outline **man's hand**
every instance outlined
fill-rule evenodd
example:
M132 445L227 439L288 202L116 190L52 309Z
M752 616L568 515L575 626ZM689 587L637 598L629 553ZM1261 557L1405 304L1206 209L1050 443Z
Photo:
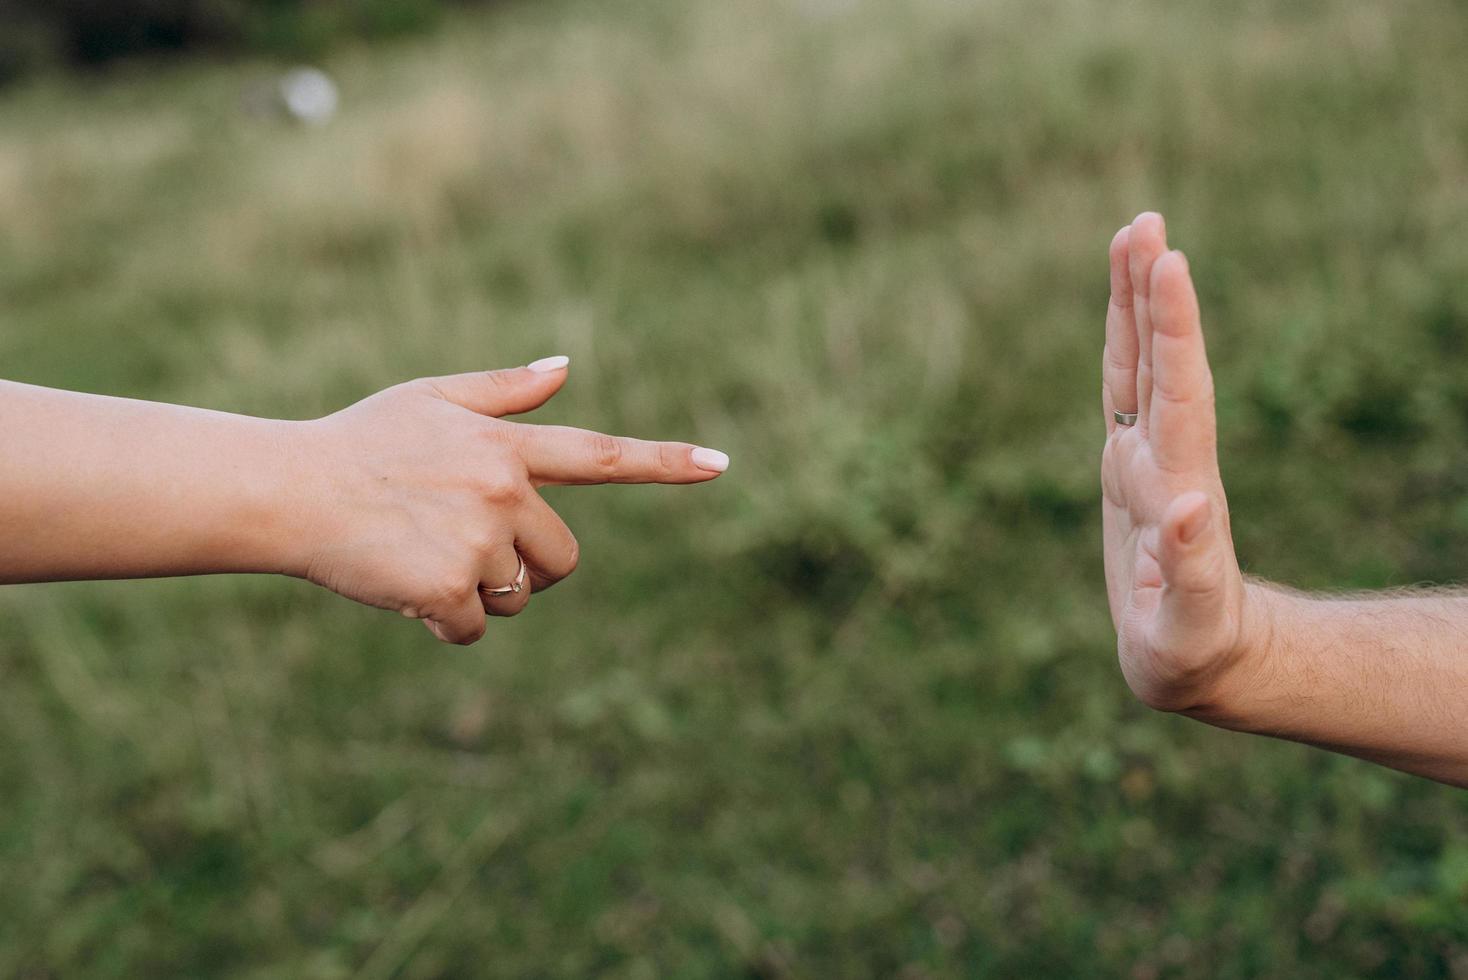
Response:
M509 422L501 417L536 409L558 391L567 377L565 358L550 358L528 367L417 380L387 389L323 420L302 424L313 486L313 530L293 570L349 598L424 620L438 639L471 644L485 632L485 614L511 616L524 609L532 591L544 590L573 571L579 558L576 538L536 490L545 485L617 483L691 484L714 479L729 463L724 454L683 443L649 442L572 428ZM487 592L514 582L522 559L527 573L522 590L499 596Z
M1209 714L1242 663L1265 646L1255 635L1261 617L1240 572L1231 539L1227 505L1217 463L1213 388L1194 289L1183 253L1167 250L1163 219L1146 212L1116 234L1110 248L1111 291L1103 359L1103 404L1107 429L1102 465L1105 566L1111 613L1118 633L1120 665L1135 696L1154 708ZM1119 424L1113 413L1137 413L1135 425Z

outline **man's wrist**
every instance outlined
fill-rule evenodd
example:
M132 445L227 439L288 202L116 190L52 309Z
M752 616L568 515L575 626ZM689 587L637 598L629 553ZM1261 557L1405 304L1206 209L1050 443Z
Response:
M1260 710L1276 699L1275 693L1288 685L1284 677L1288 670L1285 641L1299 598L1260 581L1245 581L1238 644L1218 676L1207 701L1186 713L1196 718L1229 729L1251 731L1266 723Z

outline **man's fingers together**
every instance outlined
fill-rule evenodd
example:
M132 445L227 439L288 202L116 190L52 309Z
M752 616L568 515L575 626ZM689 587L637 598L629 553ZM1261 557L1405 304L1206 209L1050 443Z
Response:
M1153 212L1144 212L1135 219L1130 229L1128 255L1129 274L1133 293L1133 318L1138 342L1137 395L1138 425L1142 432L1147 432L1153 381L1152 321L1150 307L1150 288L1152 267L1157 258L1166 251L1165 225L1162 216Z
M1109 250L1111 291L1106 318L1106 340L1103 355L1103 383L1106 394L1108 432L1114 425L1110 410L1128 413L1137 412L1136 374L1138 361L1138 342L1132 310L1132 290L1128 263L1130 226L1121 229L1113 239Z
M609 483L639 483L689 484L711 480L728 468L729 458L721 452L684 443L647 441L561 426L520 426L517 432L517 445L533 481L541 485L583 485Z

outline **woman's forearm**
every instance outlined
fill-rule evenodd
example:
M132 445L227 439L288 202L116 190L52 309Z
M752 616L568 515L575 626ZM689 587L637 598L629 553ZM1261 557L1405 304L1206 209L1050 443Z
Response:
M1218 703L1191 713L1224 727L1305 742L1468 788L1468 596L1425 593L1338 598L1303 595L1258 583L1249 583L1250 604L1259 611L1258 649L1242 662Z
M485 632L486 615L512 616L524 609L530 597L572 574L580 555L576 538L537 491L544 486L613 483L697 484L716 479L729 464L724 453L686 443L644 441L581 429L510 422L504 417L532 411L553 396L568 379L569 358L555 355L518 368L419 379L393 386L320 420L285 422L0 382L0 583L233 572L272 572L301 576L357 601L422 620L441 641L472 644Z
M0 381L0 581L11 582L233 572L280 572L304 575L304 539L309 531L309 493L301 466L304 450L297 436L305 424L253 418L192 408L56 390Z

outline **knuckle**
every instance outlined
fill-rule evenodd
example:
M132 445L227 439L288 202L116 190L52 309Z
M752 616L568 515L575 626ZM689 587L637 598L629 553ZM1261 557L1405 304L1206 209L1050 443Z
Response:
M623 460L625 453L623 444L618 438L602 434L598 434L592 437L590 449L593 464L600 470L609 475L615 473Z
M1154 382L1152 389L1152 395L1160 401L1175 404L1185 404L1193 399L1191 393L1165 381L1161 383Z
M479 496L493 504L502 505L513 505L523 500L529 489L525 474L502 461L489 467L478 479L477 489Z
M1154 379L1152 394L1163 401L1179 405L1197 402L1212 402L1213 397L1212 379L1206 376L1190 383L1184 379L1173 379L1166 375Z
M1115 351L1109 344L1103 355L1103 371L1113 378L1120 378L1134 371L1137 365L1135 360L1127 360L1125 356Z
M569 541L563 554L551 567L539 569L540 573L546 580L548 585L552 585L568 577L575 572L578 566L580 557L580 546L573 536Z
M656 450L656 456L657 466L663 475L671 475L677 470L681 454L671 445L664 443L659 443Z
M482 371L482 377L487 386L501 391L509 389L513 386L514 382L507 372L495 370Z
M443 401L451 401L448 393L441 383L442 379L431 377L424 377L400 383L385 390L390 392L421 397L426 396L433 399Z
M513 431L516 427L515 424L498 418L484 417L483 422L483 433L490 443L495 445L504 444L510 441Z
M520 447L521 427L514 423L486 417L482 430L484 443L490 453L497 456L509 456L515 454Z
M481 565L488 559L500 552L506 545L506 534L501 531L499 527L491 523L485 523L469 534L468 542L471 559L476 565Z
M471 587L466 584L468 577L455 569L454 571L442 571L425 576L416 590L421 599L417 604L422 609L430 611L439 610L456 602Z

